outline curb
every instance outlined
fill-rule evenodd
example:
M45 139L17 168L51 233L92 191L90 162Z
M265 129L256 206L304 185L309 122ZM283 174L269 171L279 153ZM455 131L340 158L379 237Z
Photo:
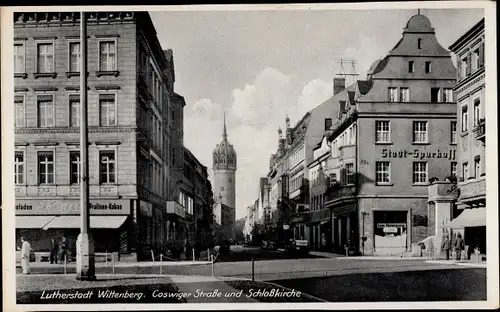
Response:
M165 261L161 263L161 267L175 266L198 265L207 265L213 263L210 261ZM115 263L115 268L122 267L141 267L160 266L160 262L159 261L155 262L139 262L130 264L128 263ZM32 268L58 268L58 267L62 268L65 266L61 264L50 265L52 264L42 265L34 264L29 266ZM94 266L97 268L111 268L113 264L103 265L105 264L101 264ZM67 267L75 267L76 263L73 262L68 264L67 263ZM22 268L21 265L16 263L16 268Z
M350 260L348 259L355 260L402 260L400 261L407 260L419 260L426 261L431 260L431 258L425 257L385 257L365 256L354 256L350 257L337 257L333 259L344 260Z
M456 262L452 260L429 260L425 262L427 263L440 264L454 265L457 266L462 266L476 268L487 268L487 264L486 263L482 264L478 263Z

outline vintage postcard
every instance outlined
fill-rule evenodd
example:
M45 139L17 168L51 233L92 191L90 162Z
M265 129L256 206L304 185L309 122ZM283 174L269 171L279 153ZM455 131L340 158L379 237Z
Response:
M79 7L1 7L1 75L3 298L5 311L54 310L235 309L498 308L498 256L496 26L494 1L441 2L163 6Z

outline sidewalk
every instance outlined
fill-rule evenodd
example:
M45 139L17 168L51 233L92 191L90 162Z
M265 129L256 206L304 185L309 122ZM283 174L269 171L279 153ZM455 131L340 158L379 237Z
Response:
M209 261L200 261L184 260L179 261L159 261L151 262L153 261L141 262L115 262L114 267L149 267L160 266L160 264L165 267L166 266L175 266L198 265L208 265L212 263ZM55 264L52 264L48 262L30 262L30 268L63 268L64 264L59 263ZM101 262L95 263L95 267L112 267L113 263L109 261L107 262ZM71 262L66 264L68 268L76 266L76 262ZM21 268L21 264L16 261L16 268Z
M487 263L483 261L484 262L479 262L479 263L468 260L463 260L459 261L455 260L427 260L426 263L441 264L464 266L478 268L485 268L487 267Z
M329 258L334 258L340 260L428 260L431 258L427 257L416 257L388 256L346 256L342 254L331 253L329 252L310 251L309 254L320 257Z

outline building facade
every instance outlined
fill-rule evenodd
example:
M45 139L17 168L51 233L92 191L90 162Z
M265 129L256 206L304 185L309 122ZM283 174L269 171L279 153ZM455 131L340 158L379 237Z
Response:
M222 221L231 219L231 222L227 223L222 223L221 226L224 232L224 236L230 238L234 238L234 229L230 226L235 224L236 220L235 212L236 200L236 183L237 157L235 149L229 142L227 136L225 115L224 114L223 139L221 143L217 145L213 152L214 187L213 192L215 197L220 198L220 203L225 206L226 211L230 208L232 217L228 219L227 218L221 219ZM218 210L217 210L217 215L223 212ZM224 207L218 204L219 208ZM230 212L225 211L226 215Z
M174 84L173 61L161 47L149 14L145 12L88 12L88 100L90 215L90 226L95 242L95 252L119 252L122 258L140 259L142 254L149 256L151 250L163 250L166 239L165 214L171 165L169 161L171 134L171 99ZM15 134L16 227L18 236L27 236L36 251L48 250L51 238L67 237L74 246L79 230L79 167L79 106L80 14L71 12L24 12L14 14L15 112L16 125Z
M383 60L377 61L371 66L366 81L358 81L344 90L345 99L339 101L340 113L330 137L332 153L336 163L331 165L339 170L333 173L340 182L331 186L327 192L326 205L332 209L332 240L334 249L344 253L347 245L350 253L360 253L364 255L400 255L417 251L416 243L428 237L427 187L430 179L450 176L456 171L457 159L456 102L452 91L456 81L456 69L452 62L450 53L439 44L429 19L422 14L411 17L403 31L402 38Z
M469 248L469 255L476 247L481 255L486 253L486 181L485 126L486 92L484 46L485 48L484 18L453 43L449 48L456 56L458 69L457 74L457 83L454 90L457 101L457 132L459 133L457 143L457 167L455 171L458 181L458 197L456 202L457 208L461 213L447 227L458 232L462 232L466 244Z

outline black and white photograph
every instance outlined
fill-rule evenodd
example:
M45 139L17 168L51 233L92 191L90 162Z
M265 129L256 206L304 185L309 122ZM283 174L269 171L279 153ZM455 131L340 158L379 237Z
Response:
M160 309L251 309L476 308L498 308L498 258L496 30L495 1L379 2L380 3L54 7L1 7L2 44L1 141L3 292L4 311Z

